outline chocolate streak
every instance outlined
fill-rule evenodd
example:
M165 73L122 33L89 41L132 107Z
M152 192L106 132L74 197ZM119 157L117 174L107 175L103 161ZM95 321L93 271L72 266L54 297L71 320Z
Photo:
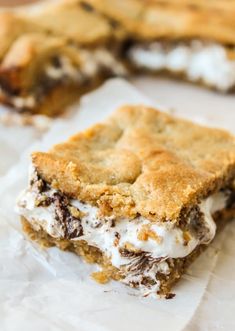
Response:
M71 239L79 237L83 235L83 229L81 223L81 219L78 217L71 214L70 208L76 209L76 214L79 214L80 212L77 208L71 205L69 199L59 191L52 194L52 196L48 196L45 194L50 188L48 184L36 173L35 176L31 181L31 185L39 194L39 198L37 202L37 207L46 207L50 205L54 205L55 214L55 218L61 225L64 232L64 239Z

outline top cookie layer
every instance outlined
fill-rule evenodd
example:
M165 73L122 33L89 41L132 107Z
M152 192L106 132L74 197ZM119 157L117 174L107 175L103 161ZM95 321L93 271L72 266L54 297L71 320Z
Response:
M118 36L121 32L120 29L114 27L111 20L103 16L103 14L97 12L80 0L66 0L56 3L46 4L42 5L41 9L30 15L27 12L24 17L28 22L35 24L47 33L53 34L60 37L65 38L70 42L82 45L90 46L107 42L111 39Z
M128 32L135 38L149 39L164 38L175 40L189 38L199 38L212 40L227 44L235 44L235 36L234 32L235 28L235 2L228 0L214 0L212 1L194 0L113 0L84 0L106 15L110 17L123 25Z
M126 106L116 111L108 120L72 137L66 142L55 146L47 153L34 153L32 157L34 165L41 176L54 187L73 197L99 206L101 213L108 215L112 214L123 217L134 217L139 214L153 220L176 220L180 215L182 211L196 203L201 199L227 184L235 174L235 138L225 131L203 127L142 106Z

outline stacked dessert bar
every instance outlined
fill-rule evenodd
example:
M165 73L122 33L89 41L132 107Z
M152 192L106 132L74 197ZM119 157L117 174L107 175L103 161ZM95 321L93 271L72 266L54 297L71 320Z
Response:
M168 298L172 297L171 288L184 272L189 265L215 237L216 230L235 215L235 138L225 131L203 127L144 106L125 106L117 111L106 121L72 137L67 141L55 146L48 152L36 152L32 154L31 174L28 187L21 195L18 202L18 211L21 215L24 229L30 237L45 246L55 245L64 250L72 251L84 257L88 262L98 263L103 269L93 275L101 283L114 279L141 290L145 295L156 294Z

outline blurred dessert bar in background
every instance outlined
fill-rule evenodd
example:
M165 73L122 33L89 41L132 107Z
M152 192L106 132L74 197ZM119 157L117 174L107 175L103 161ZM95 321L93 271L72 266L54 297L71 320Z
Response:
M59 114L70 104L84 93L96 87L110 76L129 76L136 73L167 74L225 92L233 91L235 86L235 2L215 0L211 2L188 0L84 0L64 0L50 3L44 2L35 10L29 10L1 13L0 38L0 100L21 112L39 113L54 116Z
M114 19L126 32L129 38L129 43L125 55L127 59L134 68L145 72L171 74L178 78L182 78L192 82L200 83L223 92L234 90L235 84L235 2L230 0L216 0L212 1L192 0L85 0L99 11L108 17Z

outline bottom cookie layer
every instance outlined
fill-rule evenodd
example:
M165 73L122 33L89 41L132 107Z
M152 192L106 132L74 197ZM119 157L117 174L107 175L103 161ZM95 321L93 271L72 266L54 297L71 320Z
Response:
M40 102L36 103L33 108L16 107L12 102L10 97L6 95L0 95L0 101L8 106L15 108L17 112L21 113L34 114L47 115L45 116L53 117L58 116L64 112L65 108L69 106L73 103L79 100L81 96L87 93L100 86L104 82L104 77L100 76L90 81L83 85L76 84L72 83L67 85L59 85L51 89L45 94Z
M147 296L155 291L155 294L162 296L168 299L174 296L171 292L173 286L181 277L192 262L204 251L207 246L203 245L198 246L191 254L183 258L176 258L174 259L170 258L165 261L168 265L168 273L166 274L159 272L156 273L156 279L157 281L156 286L152 283L152 279L146 277L142 279L142 283L128 282L128 270L121 270L112 265L110 261L98 248L89 245L83 240L79 241L66 239L60 239L54 238L49 235L43 230L35 231L31 225L26 219L22 217L22 223L24 232L33 240L37 241L42 247L47 247L56 246L62 250L69 251L81 256L86 262L98 264L102 269L102 271L93 273L92 276L98 283L105 283L112 279L122 282L132 287L140 287L144 296ZM219 228L223 227L226 222L234 214L234 210L227 213L219 213L217 217L223 220L218 222ZM145 264L151 262L148 258L148 256L138 256L136 267L145 267Z

